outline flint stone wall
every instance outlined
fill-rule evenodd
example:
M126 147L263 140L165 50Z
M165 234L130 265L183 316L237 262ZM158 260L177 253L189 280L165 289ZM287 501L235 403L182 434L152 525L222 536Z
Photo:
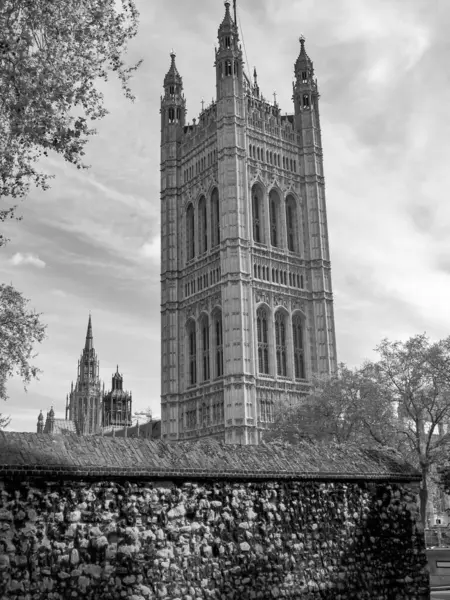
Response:
M360 472L363 464L360 450L304 446L297 450L265 445L261 453L273 457L251 473L220 476L211 470L187 477L173 471L175 454L196 453L199 463L194 470L228 456L230 473L238 460L254 459L256 450L246 451L248 447L230 449L217 443L172 445L136 440L113 440L85 443L83 455L83 438L67 440L39 436L34 464L25 469L30 438L5 438L0 433L0 599L54 600L75 598L147 600L165 598L174 600L287 598L332 600L363 599L377 600L422 599L430 597L422 531L417 524L418 513L416 499L418 475L393 456L365 455L366 473L353 474L347 461L352 456ZM133 476L131 469L102 479L95 474L106 457L99 450L110 450L110 455L140 452L144 461L146 449L152 450L166 463L171 455L172 464L149 476ZM302 475L297 466L302 454L323 463L322 474L306 466ZM342 473L327 471L325 463L326 452L341 456ZM85 472L68 476L70 448L79 451L77 469ZM271 460L280 462L279 475L262 476ZM290 456L298 475L282 473ZM61 465L61 447L66 451L66 466ZM88 453L97 450L95 463ZM54 451L53 458L42 450ZM136 458L134 468L142 466ZM91 474L85 470L90 461Z

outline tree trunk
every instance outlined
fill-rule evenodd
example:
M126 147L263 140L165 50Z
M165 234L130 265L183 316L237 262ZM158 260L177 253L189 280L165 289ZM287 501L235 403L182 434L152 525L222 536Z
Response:
M419 496L420 500L420 516L422 524L425 529L426 525L426 516L428 496L428 487L427 483L428 471L428 467L422 467L421 472L422 470L422 480L420 486Z

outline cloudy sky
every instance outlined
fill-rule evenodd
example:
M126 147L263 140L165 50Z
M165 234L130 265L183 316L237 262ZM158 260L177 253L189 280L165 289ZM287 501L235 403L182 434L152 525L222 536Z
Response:
M338 351L338 359L354 366L375 355L373 350L382 338L401 339L423 331L437 339L450 335L450 204L447 195L450 184L450 93L448 59L450 52L450 2L441 0L238 0L238 13L244 39L248 70L256 66L262 93L269 98L275 89L282 110L290 113L293 66L299 51L299 35L303 33L319 82ZM26 296L48 325L48 338L41 344L36 362L44 374L24 392L18 379L9 383L10 400L0 410L12 416L12 429L35 430L38 411L54 405L57 415L62 416L70 382L76 378L77 361L83 347L89 311L93 321L94 342L100 361L101 376L108 387L117 363L124 376L124 387L132 390L135 410L150 408L159 415L160 366L159 295L159 190L160 96L172 46L184 84L189 120L199 115L202 97L208 102L215 94L214 45L224 9L222 0L136 0L141 14L140 33L130 46L129 62L145 59L131 84L137 99L133 105L123 97L116 81L103 86L110 114L98 125L98 136L90 142L86 158L92 169L81 173L54 156L45 163L45 170L55 175L50 191L34 192L20 205L23 221L7 225L6 235L13 240L0 251L0 280L11 283Z

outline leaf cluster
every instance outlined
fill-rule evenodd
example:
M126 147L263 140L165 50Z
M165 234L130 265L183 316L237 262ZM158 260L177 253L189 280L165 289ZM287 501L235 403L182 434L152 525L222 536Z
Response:
M116 73L126 97L133 99L128 81L141 62L127 68L123 58L129 41L136 35L139 15L133 0L3 0L0 4L0 128L0 197L22 198L27 193L31 184L46 190L50 176L39 171L36 165L37 160L53 151L63 156L65 160L79 168L88 167L83 162L84 148L88 138L96 132L89 124L107 115L103 95L98 88L98 80L107 80L109 72Z
M31 364L31 360L37 356L33 352L34 344L42 342L45 337L46 326L40 322L40 314L28 308L29 301L10 285L0 284L0 400L8 400L6 388L7 380L14 375L20 376L26 386L33 378L37 378L40 370Z

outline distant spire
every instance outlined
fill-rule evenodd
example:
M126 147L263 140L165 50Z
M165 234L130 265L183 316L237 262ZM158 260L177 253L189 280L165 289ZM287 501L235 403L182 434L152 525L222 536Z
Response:
M91 315L89 312L89 317L87 330L85 346L85 350L92 350L93 348L93 339L92 328Z
M44 417L41 409L39 416L38 415L37 428L37 433L43 433L44 425Z

